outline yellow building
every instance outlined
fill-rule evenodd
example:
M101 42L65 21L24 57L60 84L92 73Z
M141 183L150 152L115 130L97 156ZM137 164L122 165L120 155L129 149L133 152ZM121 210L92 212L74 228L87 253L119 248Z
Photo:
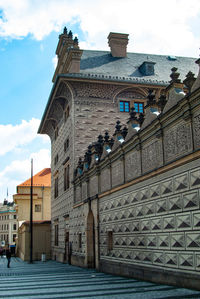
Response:
M33 221L50 220L51 218L51 168L45 168L34 176L33 177ZM24 221L30 220L30 197L31 177L28 180L17 186L17 194L13 195L13 199L16 205L17 217L20 226Z
M51 245L50 247L51 237L50 233L51 227L51 221L35 221L33 224L33 245L32 260L40 260L45 254L45 259L50 259L51 257ZM18 246L17 251L18 255L21 259L25 261L29 261L30 257L30 238L29 227L30 221L25 221L27 222L22 223L18 231Z
M33 260L37 260L41 258L42 254L45 254L46 258L50 258L50 243L51 233L50 231L51 223L51 169L50 168L45 168L34 176L33 177L33 213L32 217L33 225ZM18 230L17 251L17 255L24 260L28 260L30 252L30 235L29 231L30 217L30 201L31 177L28 180L17 186L17 194L13 195L13 199L16 205L16 208L18 224L19 229Z

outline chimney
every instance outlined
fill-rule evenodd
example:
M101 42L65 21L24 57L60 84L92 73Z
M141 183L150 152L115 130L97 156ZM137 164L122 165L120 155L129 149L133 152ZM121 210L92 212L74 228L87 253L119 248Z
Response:
M58 74L69 73L79 73L80 71L80 62L82 54L83 51L79 49L78 39L76 36L73 40L73 34L71 30L70 30L68 34L66 27L65 27L62 34L59 36L59 40L56 52L58 59L57 67L56 68L52 81L55 82L56 77Z
M116 33L110 32L110 33L108 37L108 43L111 50L111 55L114 57L126 57L127 51L126 52L128 42L128 38L129 34Z

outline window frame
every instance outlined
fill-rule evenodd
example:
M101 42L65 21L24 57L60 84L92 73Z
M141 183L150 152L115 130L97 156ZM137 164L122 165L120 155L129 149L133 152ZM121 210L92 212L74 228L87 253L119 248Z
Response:
M130 111L130 101L124 100L119 100L119 112L124 112L129 113ZM126 104L128 104L128 111L126 110L127 108L126 109ZM121 110L121 104L123 104L123 110Z
M59 240L58 236L59 232L59 225L57 222L54 226L54 245L57 246L59 245Z
M69 163L65 165L64 168L64 191L68 190L70 186L70 174Z
M59 193L58 190L58 177L57 175L54 179L54 198L57 198Z
M142 102L138 102L134 101L133 106L135 108L135 112L138 113L144 113L144 103ZM140 105L142 105L142 111L140 111ZM138 109L137 110L135 105L138 105Z
M36 214L37 213L38 213L42 211L42 209L41 204L35 204L35 210L34 208ZM38 210L38 208L39 208L39 209Z

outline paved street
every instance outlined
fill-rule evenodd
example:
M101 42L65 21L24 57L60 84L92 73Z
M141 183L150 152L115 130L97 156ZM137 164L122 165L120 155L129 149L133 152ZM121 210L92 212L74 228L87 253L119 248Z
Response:
M11 263L11 268L7 269L7 261L5 257L0 259L0 298L30 298L38 298L42 299L59 298L107 298L111 299L132 298L142 299L151 298L200 298L200 292L193 290L185 289L164 285L158 285L148 282L138 281L134 279L131 279L100 273L90 269L85 269L60 263L54 261L42 262L35 262L30 264L23 262L18 258L12 258Z

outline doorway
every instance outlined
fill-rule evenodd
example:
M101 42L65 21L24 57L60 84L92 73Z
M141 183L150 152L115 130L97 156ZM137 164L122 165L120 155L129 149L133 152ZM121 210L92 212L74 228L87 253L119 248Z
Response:
M90 268L95 268L95 238L94 221L94 217L92 211L90 210L88 214L87 221L87 228L86 232L87 236L87 256L87 267Z

